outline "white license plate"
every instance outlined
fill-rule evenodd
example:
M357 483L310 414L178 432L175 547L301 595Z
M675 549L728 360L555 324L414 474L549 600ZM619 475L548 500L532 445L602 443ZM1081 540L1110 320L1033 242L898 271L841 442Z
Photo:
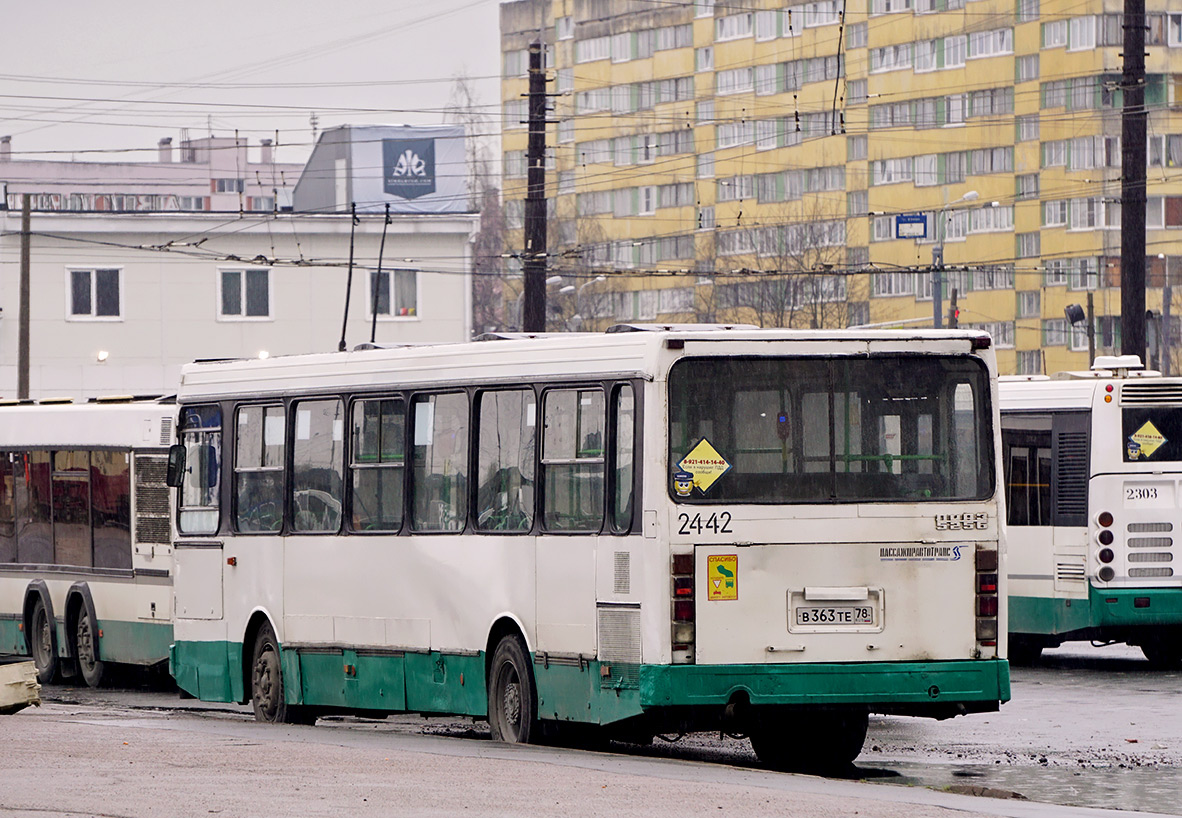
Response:
M874 616L875 608L870 605L838 605L836 606L796 606L795 611L795 624L800 625L862 625L871 626L875 624Z

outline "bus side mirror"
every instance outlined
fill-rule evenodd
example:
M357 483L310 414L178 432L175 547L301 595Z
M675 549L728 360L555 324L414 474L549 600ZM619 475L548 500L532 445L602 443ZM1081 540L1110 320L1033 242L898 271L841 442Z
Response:
M186 450L184 444L175 444L169 447L166 482L169 487L177 488L181 486L183 481L186 463Z

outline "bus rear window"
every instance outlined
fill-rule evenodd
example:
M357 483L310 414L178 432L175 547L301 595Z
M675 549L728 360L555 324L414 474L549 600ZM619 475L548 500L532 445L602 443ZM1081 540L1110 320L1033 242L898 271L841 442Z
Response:
M994 490L992 417L989 407L988 371L980 360L962 357L883 355L866 358L706 358L681 360L670 372L669 491L675 501L697 503L835 503L982 499Z
M1182 461L1182 407L1176 406L1126 408L1122 410L1123 441L1123 462L1173 462Z

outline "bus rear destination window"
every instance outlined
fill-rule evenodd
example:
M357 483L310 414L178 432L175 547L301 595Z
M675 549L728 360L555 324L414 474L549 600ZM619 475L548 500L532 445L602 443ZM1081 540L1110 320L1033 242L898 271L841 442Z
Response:
M796 503L913 502L983 499L992 495L994 484L992 436L988 373L981 360L965 357L883 355L871 357L791 358L688 358L676 364L670 372L669 496L682 503Z

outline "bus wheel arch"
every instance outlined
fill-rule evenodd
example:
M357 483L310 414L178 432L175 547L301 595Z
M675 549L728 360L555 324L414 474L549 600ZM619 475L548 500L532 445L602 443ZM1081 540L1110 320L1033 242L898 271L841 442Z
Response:
M48 590L44 580L36 580L27 587L23 608L26 645L28 653L35 663L38 681L44 685L54 681L59 671L57 638L54 613Z
M88 585L82 582L73 584L67 593L66 616L67 650L86 684L93 688L101 685L105 671L105 663L101 658L98 623L92 596Z
M524 744L536 741L540 736L537 712L538 704L537 687L533 672L531 653L519 624L507 616L496 622L490 632L486 654L486 677L488 701L488 717L492 740Z
M271 621L263 612L256 612L249 621L243 645L244 696L251 704L257 721L278 724L314 724L317 716L315 711L307 707L288 704L286 692L286 680L283 675L281 646Z

